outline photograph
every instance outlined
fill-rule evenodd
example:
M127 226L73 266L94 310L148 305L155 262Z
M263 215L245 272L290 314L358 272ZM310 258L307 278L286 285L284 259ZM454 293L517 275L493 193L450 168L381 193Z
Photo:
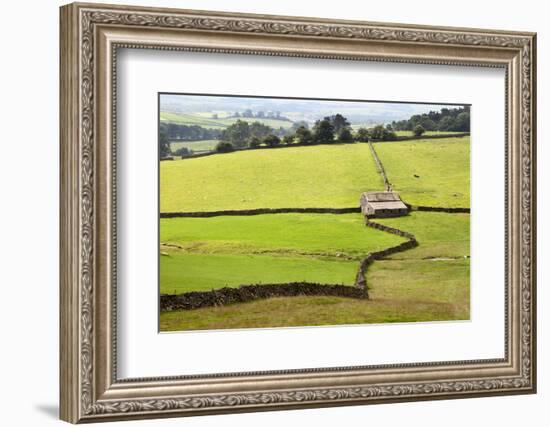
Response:
M223 94L162 93L158 93L159 217L159 331L164 332L256 328L300 327L470 320L470 105L453 103L437 104L391 100L323 99Z

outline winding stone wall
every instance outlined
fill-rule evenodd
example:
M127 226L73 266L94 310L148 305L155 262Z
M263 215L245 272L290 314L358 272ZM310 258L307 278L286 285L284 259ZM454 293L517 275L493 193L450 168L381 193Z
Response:
M395 246L379 251L369 253L360 263L355 281L355 287L364 290L368 296L368 286L366 276L368 266L376 260L383 258L390 255L408 250L418 246L418 242L413 234L391 227L371 221L366 218L365 223L366 226L380 230L403 237L408 239L407 241Z
M173 295L169 294L161 294L160 299L160 311L185 310L247 302L255 300L276 297L305 296L334 296L361 299L365 299L369 296L362 289L355 287L343 285L324 284L304 282L294 282L282 284L268 284L244 285L237 288L231 288L227 287L210 291L198 292L189 292L182 294Z
M271 284L243 285L237 288L224 288L210 291L198 292L192 292L176 295L163 294L160 298L160 307L161 311L182 310L244 302L280 296L291 296L324 295L368 299L367 269L374 261L418 246L418 242L415 236L411 233L372 221L365 217L365 226L406 238L405 242L380 251L370 252L360 261L354 286L324 284L303 282L296 282L281 284ZM167 212L159 214L161 218L195 217L236 216L287 213L323 213L332 214L361 213L361 207L351 207L349 208L264 208L244 210L227 210L204 212ZM470 213L470 208L456 208L421 206L413 206L405 203L410 210L456 213ZM368 143L378 169L383 179L386 191L391 191L391 186L384 168L371 142Z
M365 299L369 299L366 275L368 266L377 260L396 253L410 249L418 245L416 238L413 234L366 219L364 224L369 227L406 238L407 241L383 250L368 253L366 257L361 260L356 275L354 286L325 284L302 282L295 282L280 284L267 284L243 285L237 288L223 288L210 291L190 292L176 295L162 294L160 298L160 311L183 310L224 305L274 297L301 296L313 295L320 296L335 296ZM344 208L340 209L324 208L283 208L281 209L258 209L246 211L232 211L198 212L163 214L165 218L176 217L208 217L222 215L255 215L269 213L298 212L342 213L359 212L361 208Z

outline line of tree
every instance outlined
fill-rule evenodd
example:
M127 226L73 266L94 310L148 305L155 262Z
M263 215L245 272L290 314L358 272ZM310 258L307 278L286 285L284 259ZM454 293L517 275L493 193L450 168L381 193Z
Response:
M238 120L223 131L221 135L221 140L215 149L219 152L229 152L235 149L256 148L263 146L271 148L283 145L306 145L340 143L347 143L359 140L367 140L372 137L371 130L361 129L359 135L353 133L349 121L340 113L317 120L311 130L306 122L297 122L281 136L276 134L273 129L259 122L248 123L242 120ZM383 130L379 139L386 135L387 131L382 126ZM379 132L375 127L374 131L377 136Z
M445 131L470 132L470 106L455 108L443 108L439 111L432 111L424 114L411 116L409 120L393 121L391 125L393 129L399 131L413 131L423 129L426 131Z
M199 126L188 126L162 123L160 131L160 149L162 157L174 154L184 156L193 155L192 151L187 148L181 149L176 153L171 153L169 141L175 139L168 131L176 126L218 132L203 134L209 136L202 139L220 139L215 149L219 152L228 152L238 149L266 147L271 148L283 145L306 145L359 142L378 141L391 141L399 139L395 131L410 130L415 136L419 137L426 131L445 131L470 132L470 107L465 107L450 109L445 107L439 112L431 111L425 114L412 116L407 120L395 121L391 124L374 126L369 128L363 127L353 130L348 119L339 113L316 121L311 129L306 121L294 122L290 128L286 129L282 127L275 129L259 121L248 122L240 119L221 131L206 129ZM201 139L196 136L188 140L196 140Z
M204 140L219 139L222 130L205 128L198 125L185 125L173 123L160 122L160 132L164 132L169 140L193 141L200 140Z

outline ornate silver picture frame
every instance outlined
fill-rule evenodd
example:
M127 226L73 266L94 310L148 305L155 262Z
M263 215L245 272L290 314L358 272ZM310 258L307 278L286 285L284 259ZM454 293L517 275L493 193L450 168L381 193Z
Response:
M536 36L532 33L348 21L75 3L61 7L60 120L61 149L60 290L60 418L71 423L301 408L530 393L536 392L536 145ZM117 352L116 221L116 72L117 50L123 48L273 56L456 66L499 67L506 72L506 86L502 91L506 107L505 130L505 211L505 274L504 358L495 359L337 367L165 377L120 379L117 374Z

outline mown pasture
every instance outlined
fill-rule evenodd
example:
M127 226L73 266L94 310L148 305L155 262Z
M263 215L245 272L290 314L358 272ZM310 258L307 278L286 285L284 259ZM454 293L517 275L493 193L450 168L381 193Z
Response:
M419 140L396 142L386 142L374 144L377 153L385 169L390 182L394 190L400 193L403 200L412 205L417 205L441 207L470 207L470 136L459 138L445 138L434 140Z
M161 220L160 235L161 245L160 272L161 293L177 293L257 283L283 283L303 281L319 283L353 285L359 262L368 252L379 250L402 243L403 238L364 226L361 214L270 214L253 216L224 216L209 218L174 218Z
M315 257L279 256L266 255L214 253L210 254L181 252L176 250L162 250L162 255L160 259L160 292L166 294L178 294L195 291L208 291L225 287L237 287L242 285L263 284L273 284L299 282L352 285L357 269L358 262L333 258L320 259Z
M249 150L198 158L190 158L169 162L162 162L160 166L160 212L182 212L297 207L330 207L337 208L357 206L361 192L384 188L367 143L330 145L286 147L274 149Z
M381 250L386 247L401 243L405 240L398 236L374 229L365 226L361 214L316 214L287 213L244 216L220 216L208 218L161 218L160 237L161 242L172 244L185 252L210 253L278 254L329 257L343 257L361 259L367 251Z

